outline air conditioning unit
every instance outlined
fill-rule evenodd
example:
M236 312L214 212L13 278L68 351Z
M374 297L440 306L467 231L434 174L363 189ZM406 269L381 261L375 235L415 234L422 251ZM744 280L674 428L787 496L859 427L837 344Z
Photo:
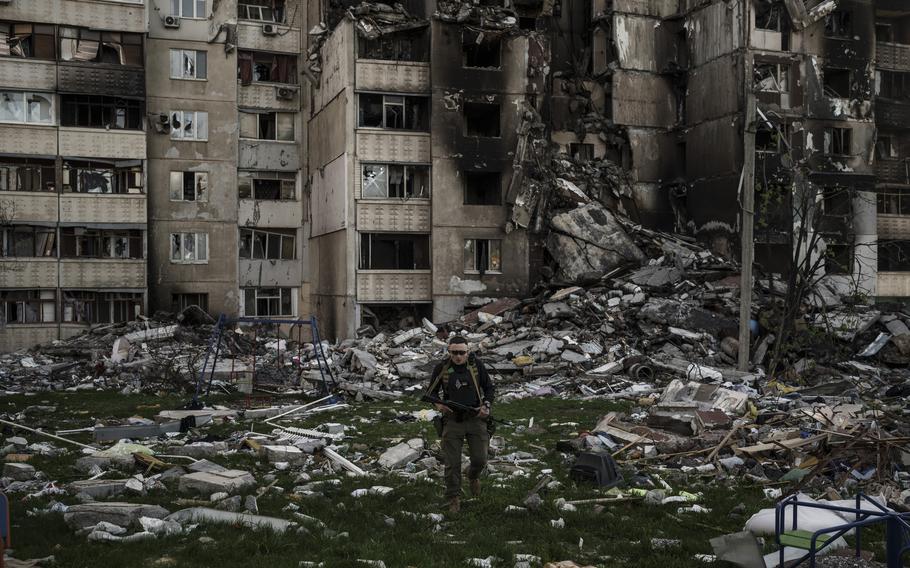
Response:
M172 15L169 15L164 17L163 21L164 27L176 29L180 27L180 17Z
M276 35L278 32L277 26L274 24L264 24L262 27L262 33L265 35Z
M290 100L294 98L297 92L297 87L281 86L282 87L275 86L275 94L276 98L281 99Z

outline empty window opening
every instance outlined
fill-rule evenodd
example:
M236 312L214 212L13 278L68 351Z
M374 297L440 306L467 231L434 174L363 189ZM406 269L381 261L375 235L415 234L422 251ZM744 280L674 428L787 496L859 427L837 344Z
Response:
M876 72L876 95L882 97L897 100L910 100L910 73L902 72L880 70Z
M462 34L463 66L467 68L476 68L499 69L501 65L501 57L502 43L499 34L492 34L488 32L463 29Z
M0 158L0 191L55 191L56 187L55 172L55 166L53 160L33 160L15 159L11 157Z
M283 112L265 112L241 111L240 116L240 138L280 141L295 141L295 114Z
M906 240L880 240L878 244L878 270L884 272L910 272L910 241Z
M295 256L296 229L272 229L268 230L250 229L240 229L240 238L239 257L243 259L260 260L293 260Z
M59 31L60 35L60 60L65 61L106 63L112 65L143 66L143 34L120 32L105 32L80 28L66 27L61 27Z
M836 186L831 186L822 188L822 212L825 216L846 217L852 215L852 198L850 190L844 187Z
M756 62L753 69L754 77L754 89L763 92L789 93L789 85L789 65L774 63L762 63Z
M844 39L849 39L853 37L852 20L852 13L843 11L835 11L827 16L825 20L825 35L828 37Z
M426 30L422 30L418 33L404 34L385 34L373 39L368 39L361 36L357 37L358 47L358 57L362 59L405 61L427 61L428 55Z
M887 23L876 22L875 27L876 41L881 42L888 42L886 43L894 42L894 37L893 28L891 24Z
M67 160L63 165L63 190L75 193L120 194L143 194L143 175L141 161L135 160L108 162Z
M876 158L881 159L900 159L899 149L897 143L892 135L878 135L876 143Z
M244 302L243 311L245 316L252 317L283 316L295 316L295 305L294 298L296 294L296 288L244 288L243 292Z
M174 233L170 235L170 259L172 263L208 263L208 258L207 233Z
M471 172L463 171L464 187L464 204L469 205L501 205L502 184L500 172Z
M500 137L500 104L466 102L464 105L464 117L465 135L475 137Z
M238 77L242 85L248 85L254 82L265 82L289 84L297 84L297 58L293 55L265 53L261 52L239 51L238 56Z
M143 232L137 229L129 230L112 230L77 227L62 227L61 232L61 258L98 258L139 259L143 258Z
M177 293L172 295L172 311L177 312L181 312L190 306L196 305L205 312L208 312L208 293Z
M594 144L584 143L569 143L569 153L572 158L580 162L588 162L594 160L595 157L594 152Z
M476 273L483 274L489 272L501 273L502 267L501 246L502 240L476 239L468 239L464 241L464 269L465 273Z
M142 101L122 98L97 95L82 95L62 94L61 99L61 126L73 127L142 130L144 106Z
M63 322L98 324L103 323L118 323L135 320L142 313L143 294L136 292L103 292L72 290L63 290Z
M852 130L848 128L824 128L824 154L831 155L838 155L847 156L852 155L851 150Z
M363 127L374 127L396 129L425 131L428 127L428 101L426 97L403 96L397 95L359 94L359 115L358 126Z
M835 98L849 98L851 89L852 77L852 72L846 69L832 68L825 68L823 72L823 84L825 96Z
M787 151L787 143L789 139L789 125L769 125L767 121L763 120L758 120L756 127L755 146L757 152L775 154Z
M170 201L184 201L203 202L208 201L207 196L208 176L207 172L177 171L170 173Z
M395 198L404 199L429 197L429 167L420 165L386 164L362 164L362 198Z
M826 245L825 269L827 274L852 274L854 261L854 247L852 243L844 242L842 235L825 235Z
M905 215L910 216L910 189L891 188L879 190L877 197L877 210L878 214L887 215Z
M378 233L361 233L360 269L387 270L421 270L430 268L429 235Z
M0 22L0 56L4 56L50 60L56 59L56 47L54 26L46 25L23 23Z
M238 174L238 193L240 199L269 200L295 200L296 174L288 172L258 171L246 171L240 170Z
M768 0L761 0L755 4L755 28L764 30L780 32L784 31L785 18L784 7L782 4Z
M4 257L57 257L56 242L56 229L48 227L17 225L0 229L0 254Z
M243 0L243 3L238 3L238 18L247 20L262 21L280 23L285 23L286 4L284 0Z
M56 322L56 290L0 290L0 306L2 310L1 316L4 324L51 323Z

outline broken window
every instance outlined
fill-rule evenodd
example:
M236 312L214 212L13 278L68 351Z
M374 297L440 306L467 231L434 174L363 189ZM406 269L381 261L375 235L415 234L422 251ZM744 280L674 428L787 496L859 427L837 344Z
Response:
M143 59L142 34L121 32L104 32L80 28L66 27L60 27L60 60L65 61L92 62L116 65L143 66Z
M141 161L134 160L107 162L69 160L63 163L63 190L76 193L123 194L138 194L143 193L143 177Z
M759 0L755 5L755 28L765 30L779 32L784 31L785 14L783 5L777 2L770 0Z
M143 250L143 233L140 229L113 230L79 227L62 227L61 232L61 258L103 258L140 259L144 257Z
M296 229L272 229L268 230L250 229L240 229L240 240L239 255L240 259L264 260L295 260L295 251Z
M362 189L361 193L363 198L399 198L404 199L429 197L429 167L420 165L382 164L362 164Z
M910 271L910 241L906 240L880 240L878 244L878 270L882 272L906 272Z
M463 171L464 187L464 205L500 205L501 201L502 185L500 172L487 172Z
M50 93L27 92L17 91L0 91L0 121L35 124L54 124L54 95Z
M254 82L264 82L290 84L297 84L297 57L293 55L243 51L239 51L238 56L238 78L242 85L248 85Z
M56 257L56 232L55 228L35 226L17 225L0 228L0 254L4 257Z
M207 233L172 233L170 236L171 247L170 248L170 259L172 263L208 263Z
M173 79L206 79L207 75L207 52L203 51L179 49L170 49L170 77Z
M55 168L53 160L38 160L16 159L10 157L0 158L0 191L55 191L56 186L55 175Z
M138 100L98 95L82 95L62 94L61 99L61 126L93 128L142 130L143 102Z
M3 310L2 316L4 324L47 323L56 322L56 290L0 290L0 304Z
M207 134L208 113L199 111L171 111L170 115L171 119L171 131L170 138L173 140L189 140L208 141Z
M202 19L206 17L205 0L171 0L171 10L170 14L172 15L190 19Z
M238 171L238 194L240 199L269 200L295 200L296 174L289 172L257 171L242 171Z
M776 154L787 150L787 143L789 140L789 125L785 124L779 125L772 125L764 120L759 120L756 124L755 146L757 152L764 153L771 153Z
M243 312L245 316L252 317L295 316L294 298L296 294L296 288L244 288L243 293Z
M879 159L897 159L900 157L898 147L892 135L878 135L876 143L876 157Z
M910 189L889 188L887 189L880 189L877 198L877 210L878 214L887 215L905 215L910 216Z
M421 234L361 233L360 269L389 270L421 270L430 268L429 235Z
M462 36L463 66L467 68L476 68L497 69L501 68L501 40L499 34L492 34L488 31L475 31L468 29L463 29Z
M243 2L238 4L238 18L241 19L281 23L285 22L285 0L243 0Z
M208 311L208 293L176 293L172 295L172 311L178 313L193 305L197 306L207 313Z
M295 141L295 130L294 126L295 114L283 112L261 112L242 110L240 114L240 138L283 141Z
M754 75L754 89L763 92L789 93L789 65L776 63L764 63L756 62L753 69Z
M882 97L897 100L906 100L910 99L910 73L881 70L876 71L876 95Z
M852 155L851 148L852 130L849 128L838 128L830 127L824 129L824 154L829 155L839 155L848 156Z
M473 137L500 137L500 104L488 103L464 102L464 121L465 135Z
M395 61L427 61L428 57L426 29L406 34L384 34L374 39L365 38L361 36L357 37L358 47L358 57L362 59L388 60Z
M852 24L852 13L838 10L826 16L825 23L825 36L834 38L851 39L853 35Z
M569 153L572 158L580 162L588 162L593 160L595 156L594 153L594 145L587 143L569 143Z
M826 274L852 274L854 262L854 247L852 243L845 242L841 235L832 235L830 234L825 236L826 246L825 268Z
M396 129L426 131L428 127L428 101L427 97L392 95L370 94L360 94L358 109L359 114L358 127L374 127Z
M119 323L133 320L141 314L143 302L143 294L139 292L102 292L75 290L64 290L62 294L63 298L63 322L100 324L105 323Z
M489 272L501 272L502 267L501 260L501 240L477 239L466 239L464 242L464 269L465 273L478 273L483 274Z
M847 69L834 68L826 67L823 72L823 84L825 95L832 98L850 98L851 85L852 81L852 72Z
M183 201L204 202L208 200L207 197L208 173L204 172L182 171L172 171L170 174L170 201Z
M0 56L6 56L52 60L56 60L55 37L54 26L46 25L23 23L0 22Z

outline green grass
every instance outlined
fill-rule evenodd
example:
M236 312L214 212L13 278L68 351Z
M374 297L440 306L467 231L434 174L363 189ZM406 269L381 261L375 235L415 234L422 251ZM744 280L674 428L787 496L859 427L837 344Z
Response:
M59 514L28 515L28 510L47 507L48 498L22 502L22 494L12 495L13 542L17 558L32 558L55 554L58 566L78 568L181 566L230 568L256 566L297 567L300 560L322 561L328 567L363 566L356 559L383 560L388 567L466 566L466 558L499 557L498 566L514 566L514 553L537 555L545 561L571 560L601 566L634 566L643 568L704 566L694 555L710 552L710 537L740 530L748 515L767 505L759 487L724 483L704 484L698 480L662 475L676 488L704 492L703 505L712 509L712 513L676 515L676 505L650 507L638 502L614 503L599 511L592 505L579 505L577 512L558 512L552 502L560 497L570 500L598 497L604 493L589 487L577 487L566 478L570 461L554 450L556 441L573 437L578 431L591 428L604 413L623 407L602 402L552 399L529 399L497 405L497 416L525 426L530 415L535 417L536 429L501 427L497 433L505 439L504 453L527 450L541 460L526 478L494 473L484 480L484 493L480 499L465 499L460 515L448 516L438 527L425 518L412 518L404 513L426 514L444 512L441 479L410 480L394 473L367 478L311 472L313 480L340 479L342 484L328 487L318 497L302 498L292 494L296 471L278 474L280 492L274 491L259 499L260 514L296 520L285 508L291 501L326 525L327 532L301 523L308 530L283 535L223 525L203 525L189 534L139 543L90 543L67 528ZM185 399L174 396L124 396L100 392L7 397L0 405L7 412L38 404L59 406L56 413L31 415L26 423L51 429L83 427L101 420L139 415L149 417L161 410L178 408ZM400 403L389 402L362 404L293 422L298 427L313 427L327 421L353 426L348 452L376 458L396 440L422 436L431 446L437 439L429 423L395 419L425 406L410 399ZM520 505L542 469L550 469L562 485L544 495L544 505L538 512L506 513L508 505ZM35 457L31 463L61 483L87 477L73 470L72 463L83 454L76 449L58 457ZM240 430L269 431L264 423L245 421L200 428L192 433L196 439L221 439ZM239 452L213 459L224 466L248 469L259 478L273 470L251 453ZM172 511L182 508L173 501L180 496L174 490L151 493L146 498L114 498L162 505ZM395 488L389 495L352 498L351 491L376 484ZM651 538L678 539L680 546L664 550L652 550ZM240 398L215 398L211 403L240 406ZM730 516L731 509L744 503L746 516ZM553 529L549 521L563 517L566 528ZM37 434L21 433L31 442L38 441ZM199 542L202 536L213 538L214 544ZM58 499L75 504L71 495Z

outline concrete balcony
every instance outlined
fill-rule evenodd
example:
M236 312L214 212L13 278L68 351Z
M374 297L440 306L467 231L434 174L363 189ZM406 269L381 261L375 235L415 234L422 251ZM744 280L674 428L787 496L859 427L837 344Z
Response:
M358 202L356 207L357 217L357 230L362 231L419 232L431 232L431 205L429 200L381 200L363 199Z
M425 93L430 92L430 70L429 63L421 62L395 62L372 60L358 60L355 67L356 79L356 88L362 90L369 90L408 93Z
M20 21L36 21L97 29L133 32L141 33L145 31L146 19L144 2L140 0L32 0L28 1L15 0L3 7L3 16L5 20Z
M19 154L26 154L53 157L57 152L57 129L53 126L20 125L16 124L0 124L0 153Z
M136 130L112 130L89 128L67 127L59 127L60 154L67 157L122 159L146 159L146 132Z
M60 62L58 68L58 87L60 91L93 94L121 96L145 96L145 75L143 67L129 67L87 62Z
M910 70L910 45L894 43L876 42L876 66L880 69L903 70Z
M265 22L240 20L237 25L237 33L238 49L244 49L300 54L300 39L301 33L299 29L280 24ZM266 23L273 26L276 32L272 35L263 34L263 27Z
M238 85L238 97L237 106L241 108L255 108L296 112L300 111L300 98L299 85L286 86L274 83L254 83L250 85ZM294 93L292 98L280 98L276 96L277 90L283 88L290 88Z
M284 201L278 200L260 200L240 199L239 204L238 224L242 227L278 228L297 227L303 225L303 211L302 204L295 200Z
M877 159L874 165L874 171L877 183L885 183L910 184L910 160L897 160Z
M394 270L357 270L357 301L362 303L381 302L385 303L396 302L427 302L432 300L432 274L430 270L412 270L408 271Z
M25 192L15 191L0 193L0 200L11 213L12 221L19 223L35 222L54 223L58 222L58 194L54 192Z
M302 275L301 260L254 260L240 259L238 264L239 274L239 287L297 287L301 285Z
M300 160L298 143L292 142L277 142L273 141L240 139L239 150L238 169L255 169L279 171L296 171L300 168L299 164Z
M879 297L901 297L906 298L910 297L910 272L877 272L877 288L876 295Z
M910 239L910 216L900 215L877 214L877 234L879 239L887 240L892 239Z
M431 159L431 139L429 133L419 132L405 132L392 130L372 129L358 129L356 135L356 151L358 159L366 161L416 163L429 163Z
M906 129L910 123L910 103L904 103L878 98L875 102L875 121L877 125L884 126L888 126L902 129Z
M60 260L60 287L65 288L146 288L146 271L147 261L143 259L92 259L66 258Z
M0 288L33 288L38 285L56 286L58 271L58 261L56 257L29 257L25 258L8 258L0 259Z
M0 330L0 352L8 352L45 343L58 338L58 328L56 323L41 323L39 324L9 324Z
M101 194L77 194L69 193L61 195L60 202L60 221L66 223L108 223L112 222L134 224L147 224L147 200L144 194L113 195Z
M0 87L40 91L56 91L56 65L54 61L45 61L30 59L0 58Z

